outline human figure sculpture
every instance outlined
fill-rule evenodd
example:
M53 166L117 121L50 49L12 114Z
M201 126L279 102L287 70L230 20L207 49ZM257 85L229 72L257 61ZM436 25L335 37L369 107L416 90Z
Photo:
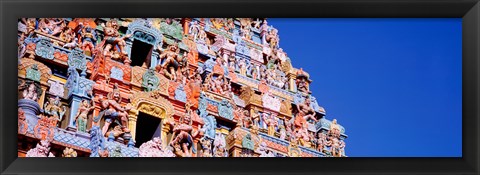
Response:
M118 126L119 124L123 131L124 132L129 132L129 130L127 126L128 122L128 115L127 111L131 110L131 106L132 105L128 104L124 107L120 104L122 99L120 95L120 92L118 88L118 84L115 83L112 92L111 92L107 95L107 99L103 100L101 105L103 117L105 117L105 123L102 129L102 135L107 136L109 135L105 135L111 124L115 121Z
M34 18L22 18L22 22L25 23L26 27L26 32L24 33L28 36L31 36L34 32L36 28L37 22L38 21Z
M346 144L344 140L342 139L340 139L339 144L339 157L344 157L345 155L345 148Z
M139 157L175 157L175 155L168 149L164 149L162 145L162 139L158 137L156 137L151 140L142 144L139 148Z
M295 122L294 123L296 128L306 128L307 120L308 119L310 119L316 122L317 122L317 119L315 117L315 113L314 109L310 106L311 102L310 98L311 97L307 96L304 101L303 103L299 104L296 105L298 113L297 114L295 118Z
M271 151L267 149L267 145L266 142L261 142L256 150L256 152L260 153L259 157L275 157L272 151Z
M58 22L55 18L42 18L39 23L39 27L40 31L46 34L48 34L52 36L55 36L59 34L63 29L66 26L64 22L64 19L59 18Z
M321 132L318 133L318 138L316 140L317 147L317 151L322 152L323 152L325 147L327 144L327 138L325 133Z
M200 139L201 149L202 147L202 152L201 156L204 157L213 157L212 150L212 141L209 139L202 139L201 141Z
M36 146L35 148L31 149L26 153L26 157L55 157L50 151L50 143L46 140L41 140Z
M337 124L337 120L335 119L333 119L331 124L330 125L330 134L335 137L340 137L341 134L339 125Z
M190 109L191 105L187 103L186 106L188 109L186 113L182 118L181 116L179 123L175 125L174 124L172 138L175 138L170 142L170 146L171 146L176 150L175 153L179 156L184 157L188 157L192 156L193 140L194 137L199 133L198 131L194 133L193 132L192 121L193 123L192 116L192 112Z
M156 66L156 70L161 73L162 73L168 78L171 80L175 81L177 79L176 70L179 68L180 64L184 58L179 56L180 49L178 47L178 43L175 43L171 45L161 54L159 55L160 59L164 59L163 63ZM184 55L186 55L185 52Z
M124 50L126 45L125 39L131 37L131 34L128 34L122 37L121 37L119 32L118 31L119 27L117 22L118 21L113 19L109 21L108 21L103 28L104 33L105 37L103 42L101 45L103 48L103 54L106 56L111 56L111 49L116 48L115 46L118 46L120 54L123 56L127 56L128 53Z
M193 39L196 41L200 32L200 24L199 26L198 21L191 21L190 24L188 32L192 37L193 35Z
M307 93L309 92L308 85L305 79L303 78L298 79L296 80L297 84L297 90L301 92Z
M91 101L91 107L90 104L86 99L82 100L81 104L77 112L75 119L76 127L77 127L77 131L86 132L87 128L88 115L95 107L95 103L93 98ZM92 95L91 93L90 91L90 95Z
M69 147L67 147L63 150L62 157L77 157L77 152L73 149Z
M270 47L271 48L273 49L278 47L279 38L278 34L278 30L273 28L271 29L270 30L266 36L266 40Z
M275 127L278 126L278 123L274 114L272 114L269 116L265 115L264 114L265 118L264 120L267 126L267 134L271 136L274 136L275 132Z
M330 138L328 142L327 140L327 146L330 146L330 151L333 157L340 157L340 140L336 137L331 136L328 138Z
M214 140L214 146L213 150L215 158L216 157L227 157L228 155L226 148L226 143L224 135L220 133L217 133Z
M195 41L199 42L200 43L206 44L207 36L206 32L204 31L204 27L202 26L200 26L200 30L199 31L198 36Z
M27 82L27 81L23 83L23 85L18 89L23 90L22 95L23 99L27 99L35 101L39 100L38 99L38 95L42 93L41 90L41 88L34 82Z
M55 121L56 119L56 125L59 126L57 125L61 122L66 111L66 107L61 104L60 99L58 96L54 98L51 97L44 105L44 112L54 119Z
M66 26L65 30L63 30L60 34L60 39L64 41L66 42L64 43L71 43L75 38L75 34L71 28L67 27Z
M83 26L83 23L79 23L80 27L81 25L81 30L79 30L79 35L81 38L81 48L84 52L87 55L91 56L92 54L92 52L95 46L95 42L97 41L96 36L95 30L88 26ZM118 40L118 41L120 44L124 44L122 41Z

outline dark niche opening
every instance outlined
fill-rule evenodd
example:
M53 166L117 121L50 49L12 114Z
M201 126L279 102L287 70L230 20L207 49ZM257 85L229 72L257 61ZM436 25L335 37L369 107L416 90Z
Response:
M138 40L134 40L132 45L131 56L131 62L132 60L131 66L144 66L145 68L149 68L150 66L150 61L153 49L153 46L150 44L148 44Z
M144 143L154 138L155 137L160 137L161 133L161 119L158 118L144 113L140 112L137 119L136 127L135 140L136 140L135 147L139 147Z

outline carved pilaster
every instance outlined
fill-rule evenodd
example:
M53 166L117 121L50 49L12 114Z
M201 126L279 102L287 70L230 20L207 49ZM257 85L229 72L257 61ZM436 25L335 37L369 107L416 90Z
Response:
M135 140L136 136L136 124L138 116L138 111L135 109L131 109L128 113L128 127L130 130L133 140Z

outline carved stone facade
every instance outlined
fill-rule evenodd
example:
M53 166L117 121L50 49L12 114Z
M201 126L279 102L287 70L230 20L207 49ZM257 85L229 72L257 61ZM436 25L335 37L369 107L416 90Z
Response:
M19 20L19 101L18 129L19 141L28 146L19 147L19 155L32 157L206 157L345 157L345 129L334 120L327 120L325 109L321 107L310 88L312 81L306 70L294 68L290 59L280 46L279 32L262 18L124 18L116 19L94 18L31 18Z

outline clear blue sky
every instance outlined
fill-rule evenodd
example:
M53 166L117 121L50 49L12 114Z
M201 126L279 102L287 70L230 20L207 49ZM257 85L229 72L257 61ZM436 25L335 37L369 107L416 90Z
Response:
M309 72L313 81L310 87L319 104L327 110L327 119L336 118L340 124L344 126L349 137L346 141L346 154L351 157L462 157L462 133L461 129L462 107L462 61L461 18L437 19L288 19L269 18L268 23L279 30L280 46L292 60L293 66Z

